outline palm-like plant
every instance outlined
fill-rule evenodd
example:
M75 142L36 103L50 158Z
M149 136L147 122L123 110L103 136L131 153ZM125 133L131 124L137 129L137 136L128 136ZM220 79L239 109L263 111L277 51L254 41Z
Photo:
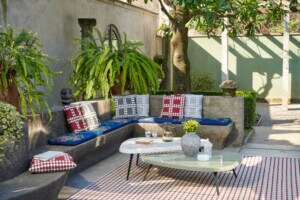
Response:
M35 115L37 111L42 111L45 106L50 114L50 110L45 98L48 94L45 89L51 89L51 87L54 73L46 62L54 60L41 52L42 47L38 40L37 35L22 29L18 35L10 25L6 28L0 27L0 89L1 87L0 95L7 95L8 88L15 86L19 94L21 109L26 118L28 111L33 115Z
M121 88L121 94L124 94L125 89L128 87L136 93L148 93L151 91L157 91L159 87L158 75L163 73L161 67L152 60L146 56L140 51L139 47L143 45L140 41L127 40L126 34L124 37L124 42L118 40L116 47L109 48L98 29L95 29L98 39L91 34L90 33L88 40L77 40L78 43L82 45L82 49L73 59L75 66L74 72L71 78L71 82L74 88L74 95L77 96L83 95L84 100L85 99L95 98L98 92L102 93L104 97L108 97L110 95L112 87L120 82Z

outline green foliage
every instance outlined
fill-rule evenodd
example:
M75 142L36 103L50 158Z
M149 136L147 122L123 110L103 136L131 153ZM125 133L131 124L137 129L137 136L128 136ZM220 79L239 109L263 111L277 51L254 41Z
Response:
M52 61L54 60L42 52L42 47L38 40L38 36L23 29L20 33L16 33L12 27L8 26L7 28L0 27L0 77L1 75L0 87L5 89L11 85L15 84L19 92L22 112L26 116L30 111L33 116L38 111L42 111L44 107L48 110L49 114L51 114L48 104L44 98L49 95L48 94L45 89L51 90L52 88L54 72L50 68L46 61Z
M299 33L300 31L300 14L298 13L292 13L290 19L291 17L289 24L290 32L293 33ZM284 27L283 23L282 22L281 20L280 23L279 23L274 26L270 27L270 32L275 33L283 33Z
M171 38L172 36L172 24L169 23L165 21L163 21L160 26L157 30L159 35L161 35L161 37L166 38Z
M164 56L162 55L156 55L156 57L155 55L153 59L157 64L162 65L164 61Z
M246 128L250 128L254 125L255 121L256 105L256 93L253 91L237 91L237 96L243 96L244 98L244 110L245 108L244 117L244 127Z
M209 73L199 72L201 73L193 73L191 76L191 82L192 90L212 90L214 88L215 82L215 81L211 74Z
M152 91L156 92L159 88L158 76L163 73L160 66L141 52L139 47L143 45L140 41L127 40L126 34L123 41L118 41L117 46L110 49L108 45L107 46L99 30L95 29L97 37L90 33L88 40L77 40L77 43L82 45L82 49L78 53L72 60L75 64L75 68L71 80L74 90L74 94L76 97L83 96L84 99L96 98L97 93L101 92L104 97L108 97L111 89L116 83L121 83L121 91L123 95L127 86L136 93L148 93Z
M190 93L194 94L198 94L208 96L222 96L223 92L220 90L205 90L203 91L199 90L197 91L193 91Z
M17 112L15 107L11 105L0 101L0 161L2 160L4 156L4 152L3 151L5 146L8 145L17 145L22 135L21 118L20 114Z
M183 124L183 128L185 132L196 132L198 127L199 127L199 123L197 121L193 120L189 120L182 123Z

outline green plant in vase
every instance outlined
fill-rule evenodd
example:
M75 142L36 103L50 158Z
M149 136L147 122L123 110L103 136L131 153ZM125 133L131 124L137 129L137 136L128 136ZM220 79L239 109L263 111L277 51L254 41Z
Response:
M199 123L197 121L193 120L190 120L183 122L183 128L186 133L195 133L197 130L199 126Z
M143 93L156 92L159 88L159 84L158 77L163 73L161 67L156 63L141 52L139 47L143 45L140 41L127 40L126 34L124 37L124 41L119 40L116 46L109 47L105 42L99 30L95 29L97 37L90 33L88 40L75 40L83 47L72 60L74 62L75 66L72 77L70 81L74 89L74 96L86 99L96 98L97 95L100 91L104 97L109 97L110 94L124 95L125 89L136 93Z
M0 26L0 100L7 102L12 104L22 111L22 113L26 118L28 113L30 113L34 116L37 111L43 111L45 107L50 115L51 114L49 106L45 99L48 95L48 91L52 89L53 77L56 73L52 71L48 63L49 61L53 61L55 60L42 52L42 45L39 43L37 34L34 34L23 29L19 34L10 26L4 28Z
M183 128L186 133L181 139L181 145L183 153L188 157L192 157L196 155L199 151L201 145L201 141L199 136L196 134L195 134L199 126L199 124L197 121L193 120L190 120L183 122Z

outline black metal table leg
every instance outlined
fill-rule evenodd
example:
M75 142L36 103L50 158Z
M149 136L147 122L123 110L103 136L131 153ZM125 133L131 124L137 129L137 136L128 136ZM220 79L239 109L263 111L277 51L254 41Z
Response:
M133 154L130 154L130 157L128 169L126 181L127 180L129 179L129 176L131 168L132 160L133 158Z
M232 169L234 175L237 179L237 173L236 175L235 169Z
M136 161L136 166L138 166L139 160L139 154L137 154Z
M214 172L214 179L217 192L218 196L219 194L219 182L218 178L217 174L218 176L217 172Z
M148 174L152 166L152 164L150 164L143 179L143 181L145 181Z

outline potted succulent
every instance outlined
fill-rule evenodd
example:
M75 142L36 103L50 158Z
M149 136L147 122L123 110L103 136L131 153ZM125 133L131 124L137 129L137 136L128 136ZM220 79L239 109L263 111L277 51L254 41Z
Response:
M227 80L223 82L222 82L219 87L223 90L223 96L229 96L233 97L236 96L236 91L239 86L238 85L235 81L231 80Z
M196 134L196 132L199 126L199 124L197 121L193 120L190 120L183 122L183 128L186 133L181 139L181 144L182 150L185 155L185 156L190 157L197 155L197 154L199 151L201 145L201 141L200 137Z

